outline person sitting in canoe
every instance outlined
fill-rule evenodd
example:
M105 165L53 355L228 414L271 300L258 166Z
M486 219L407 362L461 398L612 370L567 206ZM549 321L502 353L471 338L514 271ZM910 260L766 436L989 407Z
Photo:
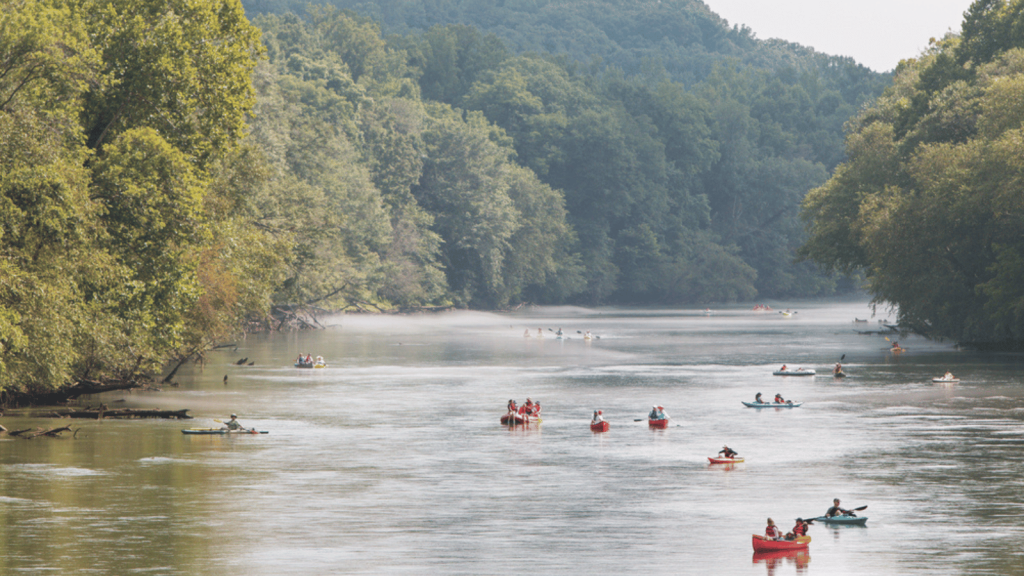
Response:
M755 397L754 403L764 403L763 399L762 398L762 393L758 392Z
M808 530L809 524L801 518L797 518L796 523L791 532L787 534L786 539L789 540L794 540L801 536L806 536Z
M725 458L732 458L737 457L738 453L730 448L726 445L718 454L723 456Z
M833 506L829 508L825 515L826 518L831 518L837 516L856 516L853 512L840 507L840 499L837 498L833 500Z
M774 521L770 518L768 518L765 533L765 537L773 540L778 540L781 536L779 529L775 525Z
M591 424L597 424L603 421L603 410L595 410L593 416Z
M669 419L667 415L664 411L663 406L659 405L654 406L649 416L649 420L662 420Z
M244 428L237 420L237 414L231 414L229 421L224 424L228 430L239 430Z

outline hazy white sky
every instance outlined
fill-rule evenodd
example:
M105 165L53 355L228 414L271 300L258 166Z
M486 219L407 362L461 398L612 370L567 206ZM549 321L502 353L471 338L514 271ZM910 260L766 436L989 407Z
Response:
M927 45L930 37L940 38L949 30L959 32L964 12L971 6L972 0L704 0L711 10L728 20L730 25L738 24L750 27L760 39L779 38L798 43L831 55L850 56L872 69L881 72L893 69L901 59L916 57Z

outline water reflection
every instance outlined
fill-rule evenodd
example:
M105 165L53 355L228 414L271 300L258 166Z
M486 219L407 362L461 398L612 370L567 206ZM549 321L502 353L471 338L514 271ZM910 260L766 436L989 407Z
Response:
M773 576L776 570L786 564L795 565L796 573L801 574L806 574L811 558L808 550L784 550L781 551L754 552L752 560L754 564L764 564L766 568L766 572L769 576Z

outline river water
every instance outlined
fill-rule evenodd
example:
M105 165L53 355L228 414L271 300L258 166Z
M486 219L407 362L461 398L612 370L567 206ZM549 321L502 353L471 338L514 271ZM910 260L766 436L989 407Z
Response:
M85 404L191 410L193 421L71 421L76 438L0 439L0 574L326 575L331 574L823 574L1024 574L1024 356L973 352L911 336L901 340L905 353L892 355L883 336L856 333L880 328L864 302L798 304L792 317L737 308L711 311L547 308L512 314L454 313L403 317L343 316L327 331L251 336L235 349L211 353L206 365L192 367L162 392L113 393L83 400ZM766 558L752 553L751 534L762 533L769 516L787 531L797 518L822 515L836 497L848 508L868 505L866 527L812 526L808 552ZM510 429L498 423L509 397L521 402L528 396L544 405L543 423ZM269 435L185 436L181 428L218 426L231 413ZM805 402L802 407L782 410L744 408L757 392ZM326 356L329 368L299 371L290 364L301 351ZM673 421L667 430L651 430L644 419L653 404L663 404ZM707 463L726 442L747 460L730 468ZM782 363L816 369L817 377L772 377ZM9 429L54 425L54 420L4 417L1 421ZM589 417L599 407L612 426L605 435L589 432ZM844 355L848 379L832 379L829 368ZM963 380L955 385L932 384L947 368ZM600 337L586 342L577 331L587 330ZM551 330L561 327L570 338L557 340ZM254 366L233 365L246 356Z

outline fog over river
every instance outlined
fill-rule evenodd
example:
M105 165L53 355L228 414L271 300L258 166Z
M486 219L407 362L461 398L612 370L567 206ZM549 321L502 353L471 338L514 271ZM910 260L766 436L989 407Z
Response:
M907 351L895 356L879 331L878 318L894 318L859 301L791 303L792 317L738 306L714 310L542 308L508 314L461 312L408 316L341 316L325 331L250 336L235 349L210 353L206 365L182 368L177 386L158 392L114 393L82 400L86 404L190 410L196 420L66 421L3 417L0 422L9 429L72 423L77 438L0 439L0 574L293 575L366 574L724 574L729 575L1024 574L1024 355L973 352L912 336L899 339ZM753 555L751 533L763 533L768 516L788 531L797 517L822 516L835 497L849 508L868 505L866 527L831 528L815 523L808 552L778 557ZM509 429L498 422L510 397L523 402L528 396L543 403L543 423ZM216 426L234 411L243 425L269 431L267 435L183 436L182 428ZM805 402L800 408L774 410L743 407L757 393ZM672 419L668 430L650 430L644 417L654 404L662 404ZM707 463L726 443L747 460L730 468ZM305 371L291 366L299 352L325 356L329 368ZM773 377L781 364L818 370L816 377ZM611 430L597 435L587 427L593 410L601 408ZM831 367L845 354L846 379L831 378ZM962 380L958 385L932 383L948 369ZM233 365L246 356L254 366ZM587 329L600 338L582 340Z

